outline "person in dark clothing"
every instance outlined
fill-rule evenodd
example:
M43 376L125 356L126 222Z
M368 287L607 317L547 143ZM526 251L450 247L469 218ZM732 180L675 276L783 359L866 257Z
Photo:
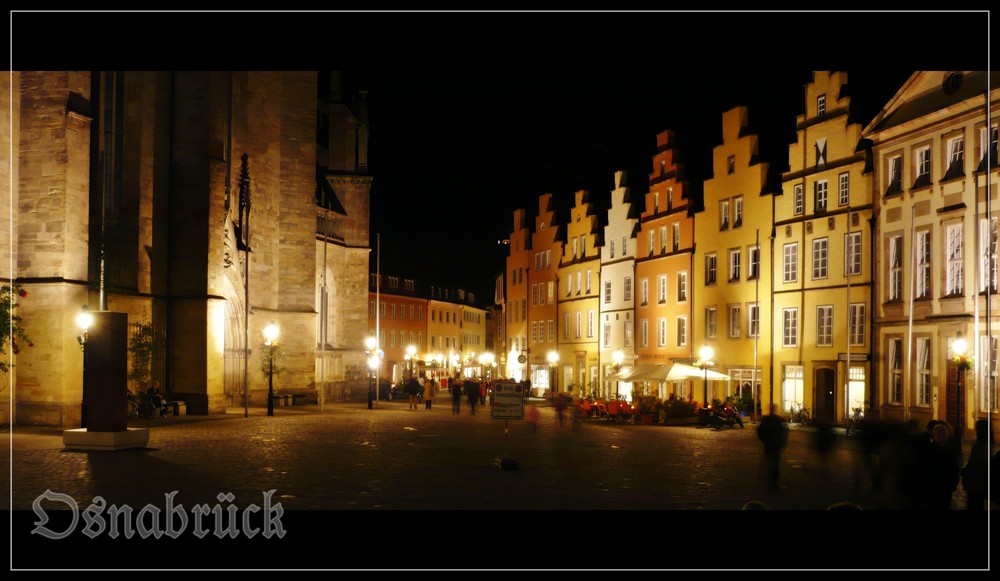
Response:
M958 485L960 468L953 453L948 447L949 430L947 424L939 423L933 429L934 442L927 444L919 444L918 459L923 486L923 500L922 507L934 510L951 510L952 496Z
M976 439L970 451L969 460L961 471L961 480L963 488L967 495L967 510L983 510L988 507L988 473L990 460L994 453L995 442L992 427L988 419L979 419L975 424ZM1000 478L996 473L993 478Z
M463 395L462 391L463 385L456 377L449 382L449 388L452 398L452 408L453 414L459 414L462 396Z
M151 386L147 389L146 394L154 408L154 409L159 411L159 415L161 418L166 416L167 411L168 411L165 400L159 391L159 381L154 381Z
M468 381L468 380L464 382L464 387L470 409L470 414L475 415L480 395L480 390L478 382Z
M758 439L762 442L764 449L764 475L768 484L775 489L779 486L779 470L781 454L787 442L788 434L788 426L783 417L776 413L776 406L772 406L771 414L762 417L758 426L757 433Z

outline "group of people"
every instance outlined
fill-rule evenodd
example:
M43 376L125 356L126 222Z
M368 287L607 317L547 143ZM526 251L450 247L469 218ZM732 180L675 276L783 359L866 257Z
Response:
M967 495L967 510L983 510L988 507L991 496L995 498L997 490L988 490L988 471L998 467L993 430L989 420L981 419L975 423L976 440L971 449L968 461L964 462L959 439L946 421L930 420L922 431L914 420L905 425L882 422L867 422L860 431L861 453L870 473L873 490L884 495L883 508L948 510L952 508L954 494L960 483ZM762 416L756 433L764 448L764 479L771 488L778 488L780 459L788 439L788 425L778 413ZM813 449L823 456L833 447L832 432L819 425L813 437ZM994 478L994 489L998 487Z

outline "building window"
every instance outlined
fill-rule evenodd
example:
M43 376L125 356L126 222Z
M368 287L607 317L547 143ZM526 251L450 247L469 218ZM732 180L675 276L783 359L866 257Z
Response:
M662 304L666 303L667 289L667 277L664 275L660 275L658 282L658 303Z
M538 323L533 321L531 324L531 342L538 342L538 328L537 330Z
M743 204L743 196L736 196L733 200L733 228L739 228L742 226Z
M914 152L914 161L915 179L912 187L913 189L930 186L930 147L926 146L918 149Z
M421 321L424 320L424 314L423 307L418 305L417 310L417 320Z
M894 404L900 404L902 401L902 339L890 339L888 343L889 351L888 367L889 369L889 403Z
M555 295L555 281L550 281L546 283L547 285L547 304L556 304Z
M652 256L654 252L655 248L655 230L651 228L648 232L648 256Z
M818 167L827 163L827 138L824 137L817 140L814 145L816 158L816 166Z
M644 319L640 321L640 339L639 337L641 347L648 347L648 321Z
M381 318L386 318L387 316L387 303L383 301L382 301L380 305L381 309L381 315L380 313Z
M622 236L621 247L621 252L622 256L627 256L627 238L626 236Z
M728 336L731 338L738 338L741 334L740 324L741 320L741 310L739 305L728 305Z
M678 302L683 302L687 300L687 272L679 272L677 275L678 297Z
M390 306L390 318L395 320L396 316L396 311L397 311L395 303L392 303L388 306Z
M897 155L887 159L888 167L888 185L885 194L887 196L899 193L902 191L901 156Z
M828 347L833 345L833 306L829 305L822 305L817 307L817 328L816 345L822 347Z
M760 332L759 321L759 317L760 313L759 304L755 303L748 304L748 337L754 337L759 336Z
M373 301L369 301L369 317L375 317L376 315L376 311L375 302Z
M888 301L902 301L902 236L894 236L889 239L889 276Z
M729 265L728 282L736 282L740 280L741 276L740 268L741 266L741 251L738 249L729 250Z
M604 348L610 347L611 323L606 321L603 326L603 340L602 344Z
M586 273L586 293L589 294L591 293L592 270L587 268Z
M658 321L658 346L665 347L667 343L667 320L664 318L660 318Z
M760 267L760 251L759 247L755 245L748 248L748 280L753 280L758 279Z
M642 307L648 304L648 279L644 278L640 281L640 303Z
M680 250L680 223L674 223L671 225L672 231L672 240L673 244L672 246L674 253Z
M604 304L611 304L612 288L612 281L605 281L604 296Z
M849 345L854 346L865 346L865 303L855 303L849 305Z
M587 329L587 338L593 338L594 336L595 316L595 312L592 310L588 310Z
M727 174L731 175L735 173L735 157L736 156L732 155L727 157Z
M570 339L571 317L570 313L565 313L564 316L563 335L563 339Z
M931 256L930 235L930 231L921 231L916 233L917 267L916 294L916 298L929 298L931 295Z
M706 338L717 338L717 308L713 306L705 308L705 332Z
M804 211L804 196L802 184L796 184L793 189L793 215L801 215Z
M628 302L632 300L632 276L626 276L624 282L624 301Z
M860 275L862 267L862 237L861 232L852 232L845 235L845 244L846 248L845 261L845 274L848 276Z
M574 335L577 339L581 338L582 332L582 313L578 311L575 314L575 335Z
M798 317L798 308L786 308L782 312L783 320L782 347L797 347Z
M684 317L678 317L677 322L677 347L683 347L687 345L687 319Z
M572 255L574 260L578 257L578 253L579 249L578 240L577 238L573 238L572 241Z
M828 187L828 182L825 180L819 180L814 185L814 196L815 212L819 213L827 211Z
M782 385L783 399L783 410L788 411L793 402L799 405L804 401L803 397L804 389L804 367L800 365L786 365L784 368L784 377Z
M631 347L633 344L633 321L627 319L624 323L624 347Z
M667 233L666 226L662 226L659 228L660 246L660 254L666 254L667 250Z
M706 263L705 268L705 285L712 285L717 283L717 255L713 253L711 254L707 254L705 258Z
M916 365L917 369L917 405L925 406L929 406L931 401L930 362L931 353L930 338L926 337L920 337L916 338L917 359Z
M566 277L566 281L567 291L566 296L569 297L572 295L573 287L573 278L571 273L570 275Z
M980 220L980 254L982 262L980 276L980 292L985 292L988 284L991 292L996 293L998 286L998 223L996 218L989 220Z
M797 281L797 264L798 258L797 253L798 243L791 243L783 245L783 282L788 283L792 283Z
M827 277L828 255L828 242L827 238L820 238L813 241L812 272L812 277L814 280L819 279L824 279Z
M850 176L848 172L844 172L839 175L838 182L839 186L838 191L838 202L839 206L845 206L849 204L849 194Z
M729 200L724 200L719 202L719 209L720 231L728 230L729 226Z
M994 170L998 164L998 125L993 125L989 130L984 126L979 129L979 133L980 137L978 146L979 150L977 157L979 161L978 171L985 172L988 166Z
M538 284L531 284L531 306L538 306L539 294Z
M547 324L548 330L547 334L548 336L547 338L549 342L555 341L555 329L554 320L548 320Z
M946 232L946 246L947 268L946 296L952 296L962 295L964 287L963 246L963 225L960 223L948 225Z
M653 210L654 216L659 210L659 192L653 192ZM664 165L661 165L661 176L663 173L663 169Z
M576 294L578 295L582 292L583 288L582 281L582 272L577 271L576 276ZM587 291L589 294L589 287Z
M668 211L672 210L673 202L673 191L672 187L667 189L667 209ZM996 141L995 132L994 135L994 151L995 149Z
M945 180L951 179L964 176L964 141L963 137L959 136L947 140L946 145L946 152L948 169L943 178Z
M817 116L820 117L824 116L826 113L826 94L821 94L817 96Z

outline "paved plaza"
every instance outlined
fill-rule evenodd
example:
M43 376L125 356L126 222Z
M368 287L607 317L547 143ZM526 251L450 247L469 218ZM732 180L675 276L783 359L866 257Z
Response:
M460 415L452 414L450 401L439 396L432 409L408 410L406 401L379 402L374 410L362 402L278 407L270 418L264 408L236 409L223 416L169 416L165 419L130 420L130 426L151 428L147 448L115 451L74 451L64 449L60 429L15 426L10 437L11 507L30 516L32 503L47 491L71 497L82 509L99 497L111 505L163 507L168 494L175 505L263 506L268 491L270 504L280 503L292 529L304 513L325 522L356 523L361 528L400 520L400 511L418 511L423 525L458 526L472 515L481 520L477 530L490 530L490 523L519 529L530 537L534 522L551 524L553 532L542 535L570 546L592 536L575 529L575 522L588 526L634 526L638 519L658 529L673 521L702 528L709 519L707 530L748 535L759 512L738 511L748 500L761 500L773 509L770 518L793 511L820 511L836 501L851 501L868 510L887 508L887 499L874 492L854 439L837 430L833 450L825 457L812 450L814 429L792 427L781 464L779 489L767 487L760 476L762 450L754 424L719 431L694 425L650 426L590 419L559 425L554 409L541 401L530 402L541 411L536 430L527 421L491 419L486 405L473 416L464 400ZM504 456L518 461L517 469L500 470L495 461ZM959 487L953 507L964 508L964 495ZM374 545L399 543L393 534ZM649 568L675 568L666 563ZM401 566L419 568L420 561ZM358 547L370 547L361 537ZM557 510L567 518L550 516Z

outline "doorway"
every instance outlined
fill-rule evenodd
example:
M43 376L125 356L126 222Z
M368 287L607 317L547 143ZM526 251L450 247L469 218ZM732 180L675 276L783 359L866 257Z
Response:
M836 400L835 396L836 388L836 373L835 369L827 367L816 368L814 375L814 402L813 417L814 421L831 424L834 423L836 408Z

